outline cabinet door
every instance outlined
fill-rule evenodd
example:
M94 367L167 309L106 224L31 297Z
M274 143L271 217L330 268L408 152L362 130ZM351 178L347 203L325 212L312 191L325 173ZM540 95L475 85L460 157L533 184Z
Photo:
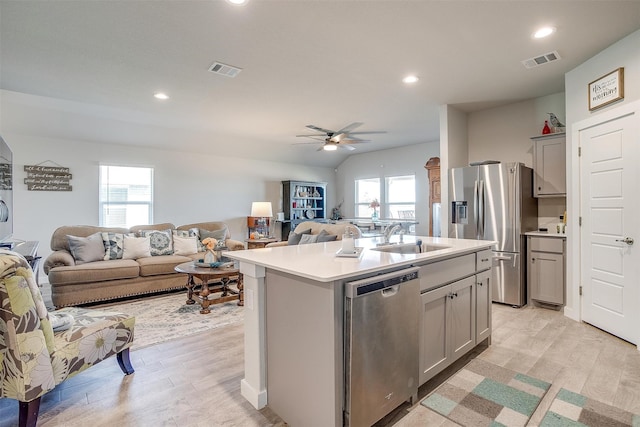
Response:
M538 252L533 251L530 253L529 266L529 274L531 290L531 298L538 301L560 305L564 305L564 260L562 254Z
M564 136L547 140L539 140L535 142L534 179L534 197L547 196L560 196L566 194L566 161L565 140Z
M451 286L445 286L425 293L421 294L422 313L421 313L419 362L420 364L420 377L419 382L422 384L444 369L448 365L449 349L449 323L447 322L450 305L449 301L451 292Z
M485 271L476 275L476 344L481 342L490 336L491 332L491 288L490 284L491 276L491 271Z
M450 298L451 308L451 323L450 327L451 341L451 362L463 355L474 347L476 342L476 320L475 275L451 284L451 294Z

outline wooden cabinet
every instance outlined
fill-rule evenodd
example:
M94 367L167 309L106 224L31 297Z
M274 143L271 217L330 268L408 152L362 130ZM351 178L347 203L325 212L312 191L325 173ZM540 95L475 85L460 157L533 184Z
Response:
M306 221L323 220L327 218L326 197L326 183L322 182L294 181L282 181L283 197L283 205L284 219L282 231L282 238L286 239L290 231L294 229L301 222Z
M539 136L531 138L534 144L533 162L534 176L534 197L561 197L566 196L566 139L564 133Z
M554 305L565 305L565 239L560 237L546 237L528 236L528 243L527 247L528 259L528 285L530 294L532 300Z
M439 230L439 225L434 226L434 220L438 220L438 218L434 218L433 211L434 213L434 204L438 206L441 202L441 189L440 166L440 157L431 157L424 166L428 170L429 189L429 236L434 236L434 230Z

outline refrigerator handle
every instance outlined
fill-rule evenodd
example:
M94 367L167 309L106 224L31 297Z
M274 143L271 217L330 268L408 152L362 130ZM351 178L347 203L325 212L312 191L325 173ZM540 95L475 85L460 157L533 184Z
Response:
M475 179L474 184L474 204L473 202L474 210L473 215L474 219L476 234L476 239L480 239L479 216L479 181Z
M478 231L479 239L485 239L484 233L485 225L485 199L484 182L482 179L479 183L478 190L479 205L478 210L479 213L478 218Z

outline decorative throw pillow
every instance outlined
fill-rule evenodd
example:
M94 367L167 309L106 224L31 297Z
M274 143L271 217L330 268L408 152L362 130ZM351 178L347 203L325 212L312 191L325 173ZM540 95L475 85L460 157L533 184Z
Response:
M82 237L67 235L68 240L71 253L75 260L76 264L81 264L90 262L103 260L105 254L105 250L101 234L99 231L87 237Z
M289 233L288 240L288 245L298 245L300 242L302 235L307 234L311 234L311 229L309 229L303 231L299 233L296 233L292 231Z
M187 231L189 232L189 236L195 236L197 239L197 244L198 252L202 252L206 251L206 247L202 244L200 236L200 232L198 228L191 228Z
M124 247L123 259L134 259L146 257L151 257L150 248L150 237L135 237L126 235L124 236L123 249Z
M314 243L318 242L317 241L318 235L306 234L302 235L300 240L299 245Z
M181 230L174 229L172 232L173 236L183 237L187 237L191 236L190 232L187 230Z
M173 236L174 254L177 255L189 255L194 254L198 252L198 247L197 245L198 241L197 237L193 236L189 237L183 237L175 235Z
M207 238L213 238L217 240L218 241L222 240L222 241L226 240L227 232L227 227L224 227L221 229L213 231L209 231L204 229L199 229L199 237L201 241Z
M322 230L317 236L317 242L325 242L334 241L336 240L338 236L329 234L326 230Z
M171 230L165 230L161 231L157 230L141 230L140 233L142 237L150 237L150 248L151 256L169 255L173 254L173 245L172 234Z
M124 234L120 233L102 232L101 234L105 251L104 260L122 259L123 255L123 248ZM132 236L134 234L129 234Z

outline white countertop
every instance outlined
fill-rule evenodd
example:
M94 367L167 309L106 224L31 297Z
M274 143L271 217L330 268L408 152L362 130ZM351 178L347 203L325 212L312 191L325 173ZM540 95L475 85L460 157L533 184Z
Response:
M322 282L327 282L385 270L394 267L408 266L421 261L426 261L474 252L483 249L491 248L495 242L475 240L426 237L418 236L404 236L404 243L412 243L419 239L425 244L438 244L450 246L449 248L415 254L401 254L371 250L376 244L382 242L382 238L366 238L356 239L355 246L364 248L359 258L336 257L336 252L341 249L342 242L338 241L315 244L275 247L225 252L225 256L233 259ZM390 242L399 242L399 235L394 235Z
M523 233L528 236L544 237L555 238L566 238L566 234L562 233L549 232L537 231L531 231L529 232Z

